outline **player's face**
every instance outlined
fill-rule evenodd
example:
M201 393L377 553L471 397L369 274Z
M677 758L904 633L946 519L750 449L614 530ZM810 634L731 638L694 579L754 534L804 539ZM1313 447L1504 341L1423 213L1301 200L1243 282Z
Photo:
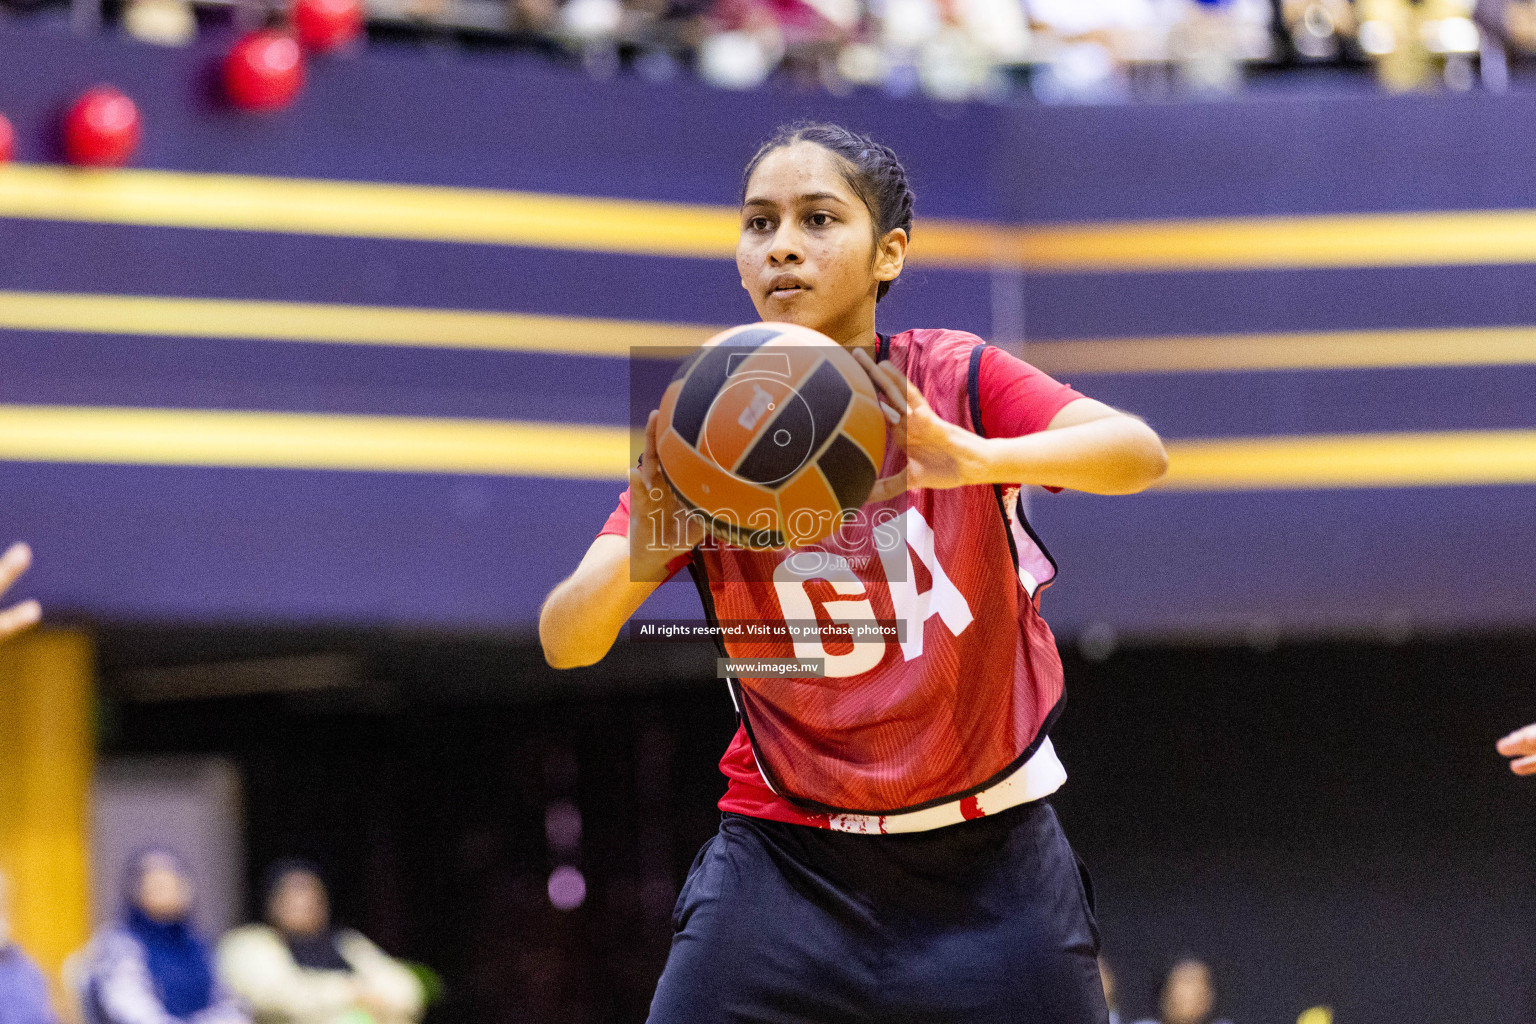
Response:
M877 288L874 230L869 211L844 179L839 157L815 143L801 142L769 152L756 167L747 185L736 257L741 280L762 319L792 323L818 330L840 341L848 340L871 324Z

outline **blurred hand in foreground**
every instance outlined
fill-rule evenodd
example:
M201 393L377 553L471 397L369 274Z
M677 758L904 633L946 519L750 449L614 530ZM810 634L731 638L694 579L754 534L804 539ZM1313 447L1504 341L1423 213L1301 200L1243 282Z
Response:
M1497 750L1501 755L1513 758L1509 766L1513 772L1520 775L1536 774L1536 722L1510 733L1498 741Z
M41 617L41 606L36 600L28 600L0 611L0 641L37 623ZM32 563L32 553L30 547L24 543L15 543L8 548L0 559L0 597L4 594Z

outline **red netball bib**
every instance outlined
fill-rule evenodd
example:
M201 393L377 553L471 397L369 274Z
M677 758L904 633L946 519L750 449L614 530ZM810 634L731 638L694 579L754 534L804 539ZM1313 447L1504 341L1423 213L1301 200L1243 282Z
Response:
M818 623L852 630L862 623L900 623L904 635L876 643L833 632L794 637L737 635L722 644L730 658L817 658L825 664L824 678L732 678L732 693L765 779L775 791L811 810L897 814L974 794L1008 774L1033 753L1055 717L1063 691L1061 665L1050 629L1038 614L1037 595L1055 576L1055 565L1033 534L1017 499L1005 501L1002 487L978 485L946 490L915 490L888 502L866 505L857 518L821 544L794 551L754 551L711 543L701 546L691 566L710 617L731 623ZM976 378L983 342L961 331L910 331L889 340L889 359L907 375L939 417L981 434ZM882 478L902 471L906 454L889 443Z

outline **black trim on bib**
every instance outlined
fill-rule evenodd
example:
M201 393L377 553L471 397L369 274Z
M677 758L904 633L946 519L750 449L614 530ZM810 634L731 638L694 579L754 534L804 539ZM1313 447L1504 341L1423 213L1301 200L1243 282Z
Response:
M987 437L982 421L979 385L980 363L986 349L986 343L982 342L973 347L969 360L968 379L967 385L972 429L977 435L983 438ZM1014 566L1016 577L1019 566L1019 555L1008 518L1001 484L993 484L992 489L995 501L1000 514L1008 546Z
M974 431L979 437L987 438L982 419L979 378L981 359L989 343L980 341L971 352L968 378L968 392L970 413ZM1022 486L1015 507L1016 517L1022 527L1052 566L1052 578L1036 589L1035 598L1058 579L1060 571L1059 565L1029 521L1024 509ZM1020 566L1016 543L1009 525L1002 485L994 483L993 488L999 510L1002 516L1010 550L1017 570Z

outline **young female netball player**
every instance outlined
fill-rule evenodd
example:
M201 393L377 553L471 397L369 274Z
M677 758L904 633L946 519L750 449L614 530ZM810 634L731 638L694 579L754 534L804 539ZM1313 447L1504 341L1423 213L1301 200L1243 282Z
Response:
M1160 440L1144 423L1090 399L971 335L942 329L877 335L875 306L900 273L912 227L912 197L902 165L889 149L836 125L797 125L778 132L747 166L737 258L741 281L762 319L812 327L853 351L890 408L893 439L872 502L892 502L898 549L858 564L797 577L785 552L754 552L680 536L671 547L629 545L629 523L679 511L657 465L657 413L648 422L644 454L618 507L572 576L553 589L541 611L540 636L550 664L568 667L598 662L658 581L687 562L720 619L804 618L857 604L878 619L906 619L907 635L882 645L825 647L826 679L734 681L742 725L720 764L728 783L720 831L697 857L678 900L672 949L651 1007L651 1024L902 1022L1084 1024L1106 1021L1090 888L1045 798L1066 779L1046 734L1061 703L1061 665L1034 598L1055 571L1012 499L1019 484L1129 494L1157 481L1167 465Z

